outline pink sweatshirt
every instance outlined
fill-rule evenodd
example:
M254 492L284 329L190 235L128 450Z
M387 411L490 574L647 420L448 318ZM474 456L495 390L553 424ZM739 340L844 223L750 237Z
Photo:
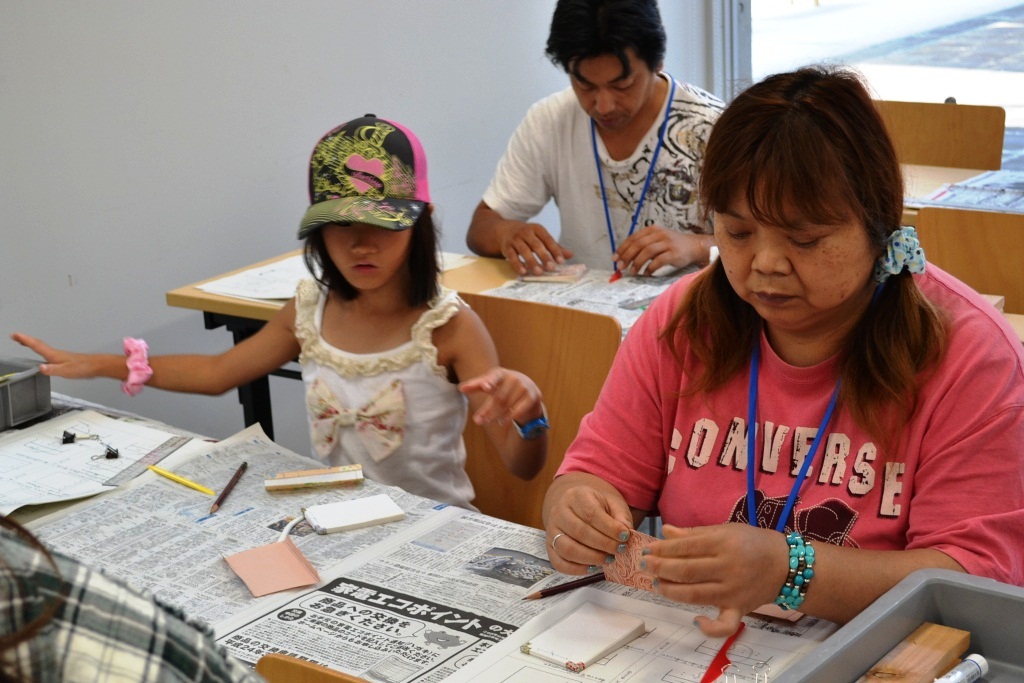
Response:
M1024 586L1024 350L1000 312L962 283L929 263L927 274L915 278L928 298L948 313L952 321L948 352L935 373L920 389L916 410L903 431L895 453L886 453L843 409L835 412L794 508L796 529L812 539L844 546L877 549L933 548L947 553L970 573ZM697 361L687 348L682 349L683 368L658 336L694 278L689 275L659 297L626 337L593 412L585 417L558 473L590 472L611 482L634 508L660 512L665 522L686 527L747 520L746 500L748 370L744 371L721 390L707 395L681 396L686 371L694 371ZM806 369L788 365L775 354L762 335L756 446L757 514L760 526L774 528L836 384L836 359Z

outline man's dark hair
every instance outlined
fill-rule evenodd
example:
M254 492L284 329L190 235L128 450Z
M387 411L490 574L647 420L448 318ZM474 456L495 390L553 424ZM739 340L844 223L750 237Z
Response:
M629 75L630 69L626 51L630 49L653 71L659 70L663 62L666 46L666 37L656 0L559 0L554 11L545 53L552 62L578 78L577 68L581 60L608 54L615 55L623 65L624 75Z

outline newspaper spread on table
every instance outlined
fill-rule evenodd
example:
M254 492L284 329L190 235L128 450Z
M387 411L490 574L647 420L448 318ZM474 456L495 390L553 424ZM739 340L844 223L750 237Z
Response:
M447 680L514 634L515 648L521 642L517 630L543 614L580 591L571 591L539 600L522 600L529 592L567 579L550 568L542 531L455 508L418 523L419 536L395 535L385 539L372 557L354 557L323 574L321 586L285 600L269 611L264 604L217 624L218 642L243 661L254 662L268 652L281 652L382 683L434 683ZM657 657L662 664L686 650L685 671L705 671L709 663L707 638L701 638L692 621L697 614L713 615L711 608L673 603L655 594L603 581L599 591L614 594L619 605L662 624ZM836 625L809 617L794 623L747 617L749 635L743 639L778 671L832 632ZM631 677L614 680L640 682L672 680L648 677L647 672L635 671ZM514 680L489 674L475 680ZM544 662L532 662L537 667L546 668ZM656 653L644 651L643 658Z
M529 282L514 280L499 287L481 292L488 295L532 301L574 308L610 316L619 321L624 336L654 298L665 290L682 275L694 271L697 267L688 267L668 275L658 277L636 276L624 276L610 283L613 272L609 270L589 270L577 282ZM270 301L282 303L293 295L298 281L310 276L301 255L293 255L283 259L244 270L197 286L201 291L253 301ZM468 264L475 257L444 252L442 261L445 271Z
M243 661L253 663L266 653L279 651L380 682L425 683L446 680L578 590L538 600L522 600L529 592L570 579L552 570L542 531L441 504L369 481L357 488L269 494L262 481L277 472L309 468L312 460L275 445L255 426L201 452L169 456L164 465L187 478L219 490L243 460L250 466L218 514L208 514L212 498L162 478L144 475L124 489L77 505L31 525L35 533L51 546L144 589L214 627L219 642ZM377 494L386 491L406 512L406 520L337 534L317 535L302 523L293 529L292 538L320 574L319 585L254 598L222 556L274 541L288 521L310 504ZM696 636L681 634L696 613L711 614L711 609L675 603L639 589L603 582L595 585L625 601L630 610L667 624L664 609L680 616L673 642L687 650ZM835 625L809 617L794 623L747 617L748 631L778 634L774 662L791 661L806 643L820 642ZM696 670L710 662L697 648L687 664ZM767 648L760 635L744 636L752 644ZM642 677L621 680L655 680Z
M485 295L530 301L578 309L610 316L619 321L624 336L653 300L672 285L679 277L692 269L685 270L661 277L624 276L611 283L612 270L589 270L577 281L568 283L560 282L532 282L513 280L499 287L481 292Z
M1024 171L999 170L985 172L963 181L943 185L926 197L915 200L916 206L941 206L1018 213L1024 213Z
M275 445L255 425L181 463L174 453L160 465L194 482L220 490L244 460L249 467L219 511L210 515L211 497L148 472L123 489L82 503L30 524L35 534L52 547L153 593L161 600L181 608L187 615L210 624L275 596L254 597L222 557L273 542L287 523L301 514L301 507L387 492L407 513L403 521L320 537L305 523L297 525L290 537L318 571L370 547L388 535L396 534L438 511L438 503L369 481L357 488L300 490L270 494L264 490L264 479L281 472L322 467L322 463Z

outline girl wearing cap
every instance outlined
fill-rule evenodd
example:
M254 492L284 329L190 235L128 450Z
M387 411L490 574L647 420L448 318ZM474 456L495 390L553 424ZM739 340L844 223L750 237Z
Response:
M126 357L110 354L78 354L55 349L38 339L17 332L12 338L44 357L43 374L69 378L109 377L123 381L126 392L135 393L145 384L172 391L219 394L264 375L298 356L306 389L307 410L315 456L331 465L361 463L366 477L432 499L471 509L474 492L464 468L466 454L461 436L470 407L475 423L483 425L511 473L528 480L541 470L547 454L547 424L539 388L524 374L499 367L495 347L480 319L451 291L440 288L436 230L429 198L426 160L415 134L396 123L368 115L334 128L317 143L311 158L309 177L310 206L300 224L299 237L305 240L305 260L315 278L301 282L293 299L255 335L219 355L172 355L147 358L144 341L126 339Z
M912 228L900 228L904 188L894 148L866 89L850 71L809 68L770 77L741 94L727 107L710 134L701 173L700 202L712 220L720 257L710 268L683 279L656 300L626 338L593 412L585 418L544 501L544 515L553 565L567 574L594 571L626 550L632 529L649 513L663 516L665 538L646 545L638 565L662 596L718 609L696 621L707 635L724 636L736 631L742 616L767 604L845 623L915 569L944 568L1024 585L1024 351L1000 313L966 285L928 263Z

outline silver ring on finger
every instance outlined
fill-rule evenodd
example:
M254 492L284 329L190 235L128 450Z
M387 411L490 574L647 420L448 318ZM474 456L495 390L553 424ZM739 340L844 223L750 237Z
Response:
M564 533L558 533L552 538L551 545L552 551L553 549L556 553L557 551L556 544L560 537L564 536L566 534Z

